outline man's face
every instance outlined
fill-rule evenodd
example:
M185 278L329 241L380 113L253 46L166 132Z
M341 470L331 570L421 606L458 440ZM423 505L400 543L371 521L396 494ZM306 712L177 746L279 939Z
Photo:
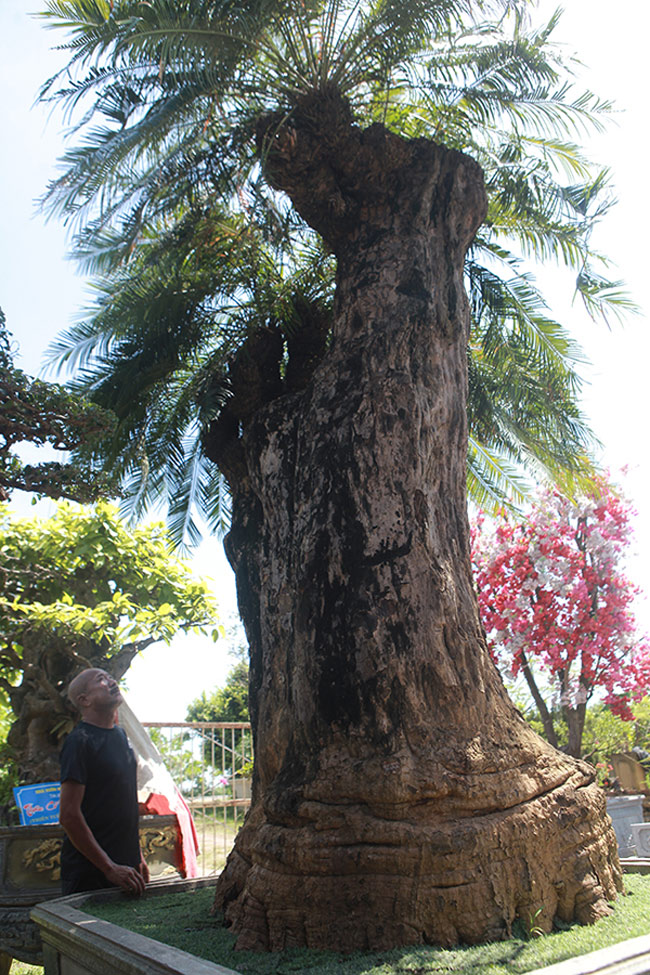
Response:
M85 708L91 707L101 711L115 709L122 701L120 690L115 679L104 671L97 669L90 675L84 692L80 699Z

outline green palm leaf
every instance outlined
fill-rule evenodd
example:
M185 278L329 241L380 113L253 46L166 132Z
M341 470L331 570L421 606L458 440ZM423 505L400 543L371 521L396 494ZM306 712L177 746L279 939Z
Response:
M49 0L44 17L65 32L71 70L46 83L41 96L60 104L76 121L73 143L43 205L76 224L75 252L88 271L98 276L95 302L83 320L52 346L52 358L77 369L75 383L120 418L113 440L103 447L105 464L121 470L134 511L162 496L170 500L175 536L196 539L195 505L202 518L223 524L228 511L223 475L205 456L202 438L223 413L235 408L228 373L255 335L277 335L284 349L280 380L287 387L316 366L326 347L336 268L314 234L266 181L256 133L259 119L272 115L289 132L293 110L310 97L346 96L361 126L378 121L408 137L429 137L474 155L484 168L489 198L489 215L468 256L466 274L473 314L469 349L470 489L495 504L522 499L528 476L553 478L568 486L589 474L594 439L579 408L581 351L545 306L525 260L558 260L576 272L578 293L593 316L619 315L631 306L619 283L607 279L607 263L591 249L591 232L611 204L606 171L590 165L577 146L585 127L600 127L612 106L589 93L575 92L551 41L557 15L539 29L528 28L523 3L471 3L464 0L284 0L150 0Z

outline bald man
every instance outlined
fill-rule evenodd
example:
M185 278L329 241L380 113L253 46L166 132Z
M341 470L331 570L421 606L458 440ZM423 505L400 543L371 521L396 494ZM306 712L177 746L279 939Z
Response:
M65 741L61 754L61 789L60 822L65 832L61 858L63 894L67 894L116 886L135 895L142 894L150 875L141 854L139 842L136 760L123 730L115 724L117 708L122 699L116 680L103 670L92 668L83 671L72 680L68 689L68 697L83 717Z

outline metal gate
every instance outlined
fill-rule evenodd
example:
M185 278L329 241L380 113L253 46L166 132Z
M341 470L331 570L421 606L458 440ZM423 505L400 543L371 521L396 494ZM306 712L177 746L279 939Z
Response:
M143 722L162 756L169 771L192 812L199 839L199 871L202 876L220 873L250 803L250 787L253 753L250 723L223 722Z

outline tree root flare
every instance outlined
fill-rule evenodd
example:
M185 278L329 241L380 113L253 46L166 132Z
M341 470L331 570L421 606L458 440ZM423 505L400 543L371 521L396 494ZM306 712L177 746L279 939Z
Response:
M589 924L607 914L622 883L613 830L602 817L604 798L596 786L577 789L567 786L507 812L430 824L369 820L367 809L344 810L346 823L328 833L324 822L288 827L265 822L258 804L240 832L237 844L218 883L215 903L238 936L237 947L276 951L295 945L342 950L366 949L381 950L410 943L469 944L509 937L516 918L549 932L555 918ZM386 843L386 831L394 828L394 843ZM374 827L376 841L369 840Z

